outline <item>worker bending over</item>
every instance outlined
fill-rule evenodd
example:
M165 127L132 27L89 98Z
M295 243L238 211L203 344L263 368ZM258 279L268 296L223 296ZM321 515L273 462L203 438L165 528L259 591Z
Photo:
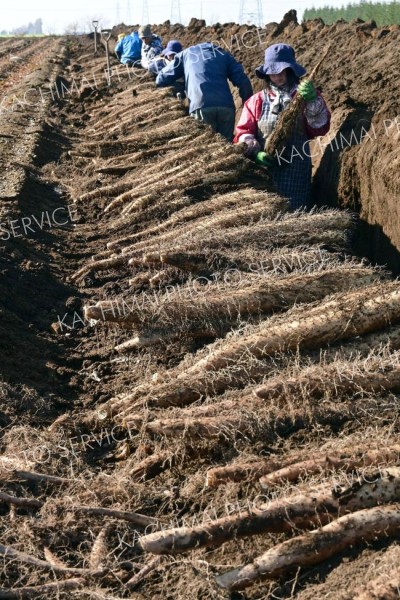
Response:
M130 66L141 58L141 51L142 43L140 39L139 35L137 31L132 31L132 33L128 35L122 33L118 35L118 41L114 51L117 57L122 64L126 64Z
M176 55L183 50L182 44L177 40L172 40L167 43L166 48L161 52L159 56L154 59L149 65L148 70L154 74L158 74L162 69L169 65L170 62L173 61Z
M188 48L177 54L172 62L160 72L156 79L156 87L168 87L181 78L184 78L186 93L189 100L189 114L196 119L208 124L218 133L222 135L230 142L232 141L235 121L235 107L232 94L229 87L228 80L239 89L239 94L244 103L252 94L252 86L241 64L237 62L231 54L213 43L206 42Z

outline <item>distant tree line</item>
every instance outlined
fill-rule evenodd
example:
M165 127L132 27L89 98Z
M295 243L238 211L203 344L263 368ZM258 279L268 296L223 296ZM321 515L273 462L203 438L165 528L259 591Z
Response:
M42 26L42 19L38 18L34 22L14 29L10 31L5 30L0 32L1 35L9 34L14 35L43 35Z
M303 20L311 20L317 18L321 18L325 24L331 24L340 19L348 21L359 18L365 21L374 20L379 25L387 25L396 24L400 25L400 2L396 1L392 1L387 3L377 2L370 2L362 1L358 3L343 5L339 8L334 8L330 6L325 6L321 8L313 8L304 10Z

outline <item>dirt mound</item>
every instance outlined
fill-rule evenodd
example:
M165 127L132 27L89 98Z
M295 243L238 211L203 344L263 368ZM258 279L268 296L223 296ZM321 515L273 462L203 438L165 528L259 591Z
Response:
M251 74L269 43L280 40L294 44L300 61L310 70L329 43L332 55L321 70L320 81L333 112L332 142L315 155L315 185L319 207L308 213L287 213L287 201L274 194L265 169L244 158L242 152L187 115L187 108L166 90L155 90L152 78L142 71L113 65L111 76L104 71L104 50L94 57L91 37L40 41L21 71L5 68L1 121L2 166L8 171L1 188L1 221L2 453L0 457L3 568L1 597L88 598L327 598L388 598L399 590L398 550L400 486L398 430L400 375L400 284L387 273L352 255L352 248L364 251L359 234L378 223L395 246L396 142L395 52L400 30L360 23L326 26L319 20L299 25L292 11L281 24L269 24L263 30L230 24L208 27L194 19L187 29L166 23L155 29L165 38L179 38L185 45L211 39L230 47ZM30 54L21 42L11 40L9 51ZM4 41L0 46L0 60L7 62Z

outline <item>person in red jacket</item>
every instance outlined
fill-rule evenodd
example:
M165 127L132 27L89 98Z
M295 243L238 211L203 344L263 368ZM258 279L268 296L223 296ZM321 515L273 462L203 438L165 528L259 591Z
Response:
M255 70L257 76L265 81L265 89L255 94L245 102L242 113L236 128L234 143L246 143L245 154L259 163L268 166L278 192L283 196L288 198L292 209L311 206L311 176L312 166L309 140L327 133L330 127L330 113L320 92L316 89L311 81L305 80L300 81L300 77L306 74L306 70L296 62L293 48L285 44L274 44L266 49L264 63ZM267 141L274 129L281 113L292 101L296 94L300 94L305 101L305 105L292 131L282 152L276 152L276 156L269 156L262 152Z

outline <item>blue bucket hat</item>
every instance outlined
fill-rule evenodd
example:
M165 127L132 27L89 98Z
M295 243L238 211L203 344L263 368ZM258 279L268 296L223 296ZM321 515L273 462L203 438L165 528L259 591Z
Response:
M163 56L167 56L171 54L176 54L182 51L183 48L181 43L176 40L172 40L167 43L167 44L166 48L162 51L161 55Z
M295 61L295 54L294 50L290 45L284 44L276 44L268 47L265 51L265 59L264 64L255 69L256 76L263 79L268 75L280 74L285 68L291 68L297 77L301 77L306 73L306 69L304 68Z

